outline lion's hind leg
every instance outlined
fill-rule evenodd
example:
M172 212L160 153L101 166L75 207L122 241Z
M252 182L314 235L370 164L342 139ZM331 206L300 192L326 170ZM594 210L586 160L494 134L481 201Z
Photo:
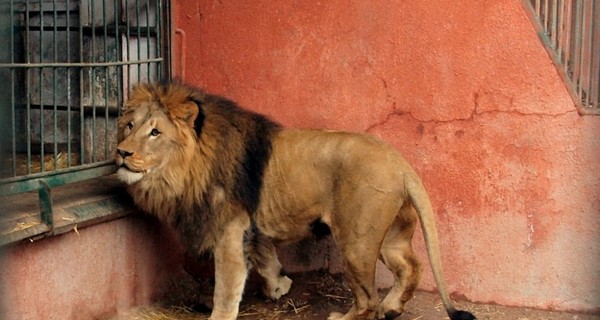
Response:
M375 232L361 232L360 238L352 232L341 234L333 232L337 244L340 248L343 259L344 267L344 275L354 297L354 303L349 311L343 315L335 312L330 314L327 320L373 319L375 315L379 300L375 284L375 268L383 235Z
M248 245L249 260L253 267L255 267L258 273L265 281L263 292L268 298L276 300L288 293L291 287L292 281L289 277L281 274L282 270L282 265L278 258L275 246L269 238L261 234L257 233L252 241Z
M350 254L343 253L344 259L344 275L354 297L354 302L349 311L344 314L333 312L329 315L328 320L342 320L365 319L373 319L379 299L375 285L375 267L377 256L371 256L358 248L356 248L354 253Z
M394 274L395 282L390 290L379 306L377 312L377 318L389 320L397 318L404 310L405 303L413 297L413 294L420 280L423 268L413 251L411 243L417 221L416 211L409 205L405 205L400 211L398 216L386 234L381 250L381 258L388 269Z

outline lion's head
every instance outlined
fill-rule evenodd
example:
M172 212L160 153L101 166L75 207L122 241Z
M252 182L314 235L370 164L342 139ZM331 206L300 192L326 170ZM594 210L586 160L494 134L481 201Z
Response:
M195 101L200 98L197 91L190 90L184 86L172 85L153 85L147 84L135 87L132 92L130 98L124 105L124 111L118 122L118 145L116 155L116 163L119 168L117 174L121 180L130 185L135 184L144 178L159 175L163 168L183 167L192 157L197 138L194 129L194 122L199 112L199 108Z

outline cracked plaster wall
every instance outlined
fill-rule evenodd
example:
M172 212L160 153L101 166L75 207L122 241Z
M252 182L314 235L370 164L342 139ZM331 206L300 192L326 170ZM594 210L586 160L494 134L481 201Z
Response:
M470 300L541 308L590 310L600 308L600 228L600 117L580 117L518 0L386 1L277 1L247 2L175 0L175 27L180 29L175 36L175 69L186 81L231 98L249 108L267 114L289 127L319 127L372 133L397 147L422 175L436 209L447 282L451 291ZM430 290L435 287L427 267L421 287ZM426 260L421 236L413 241L421 257ZM378 282L390 284L389 274L382 273Z

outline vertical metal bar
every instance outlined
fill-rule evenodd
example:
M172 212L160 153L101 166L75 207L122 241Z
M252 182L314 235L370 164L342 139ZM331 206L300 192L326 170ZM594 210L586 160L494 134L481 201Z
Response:
M574 0L573 9L573 22L574 27L572 30L572 47L571 54L572 52L571 68L572 66L571 80L575 86L575 89L578 95L579 93L579 80L580 74L579 63L581 47L581 0Z
M594 0L593 5L593 19L592 17L593 25L593 35L592 37L593 41L592 58L593 56L592 77L592 81L590 93L590 99L591 107L600 110L600 3Z
M80 131L79 135L80 141L80 162L82 165L86 163L85 158L85 127L84 123L85 119L84 114L84 97L84 84L85 68L81 67L79 70L79 92L78 92L80 100L79 107L79 111ZM84 23L82 15L82 8L80 4L79 9L79 62L85 62L84 56L83 35L83 25ZM92 73L88 66L88 72ZM90 16L87 13L86 16Z
M551 30L550 33L550 38L553 48L555 49L558 47L557 42L558 37L557 33L557 27L558 23L557 21L558 17L557 10L557 1L552 1L551 8L549 8L550 15L549 20L550 20L550 24L549 29Z
M17 161L16 138L17 140L16 131L16 108L15 85L15 68L10 68L11 80L10 86L11 94L11 120L10 118L11 126L11 159L12 161L11 176L17 176ZM10 53L14 52L12 49Z
M542 17L541 16L541 7L540 0L536 0L533 2L535 2L534 6L535 12L538 18ZM540 22L541 24L541 20L540 18Z
M150 16L149 12L151 8L150 7L150 0L146 0L146 11L145 9L146 15L145 14L146 22L146 43L147 41L146 48L146 58L149 59L151 58L150 45L151 38L150 27ZM152 63L148 63L146 64L147 70L146 69L147 74L147 81L151 81L151 69Z
M16 142L17 137L16 134L16 108L15 85L15 68L10 68L11 78L11 141L12 176L17 176ZM15 16L14 5L14 0L10 0L10 21L9 21L11 30L10 35L10 59L11 63L15 63L15 31L16 33L14 14Z
M129 1L132 1L130 0L122 0L124 3L125 10L126 32L126 39L125 43L126 49L126 61L129 61L131 57L130 46L130 41L131 33L130 35L131 29L129 18ZM127 69L127 84L128 92L131 85L131 65L128 64L126 67Z
M121 61L123 55L121 51L121 34L119 30L119 24L122 18L119 9L122 3L122 0L115 0L114 12L115 36L115 58L117 61ZM117 88L116 92L117 96L116 99L117 107L117 111L120 116L122 98L123 82L123 72L122 67L115 67L117 79Z
M554 13L556 17L555 20L556 21L555 28L555 32L556 36L555 41L555 47L558 51L561 46L562 27L563 21L563 1L555 1L557 2L553 2L554 8ZM559 60L557 61L560 61L561 56L559 56Z
M54 224L53 217L53 210L51 193L51 189L48 184L44 181L40 179L40 189L38 190L40 211L41 215L41 221L47 225L52 229Z
M593 20L594 16L593 11L593 1L588 1L584 7L584 18L585 16L584 24L585 30L584 36L586 40L585 45L583 49L585 55L582 60L583 63L582 68L585 68L585 83L586 85L582 91L585 94L581 96L584 109L590 107L590 96L592 89L592 73L592 63L594 59L592 55L593 41Z
M66 101L67 107L67 134L66 132L67 140L67 167L71 167L72 162L71 149L71 132L72 128L71 117L71 68L67 66L66 71L66 93L67 97ZM66 15L66 45L67 63L71 63L71 49L70 36L71 32L70 19L70 0L67 0Z
M139 7L139 0L135 0L135 4L136 26L136 37L137 51L137 55L136 59L139 61L141 58L141 48L140 44L141 40L141 32L139 16L140 16ZM141 82L141 65L142 64L138 63L136 64L137 68L137 82Z
M92 112L92 122L90 130L91 134L90 145L91 158L91 162L96 162L96 104L94 87L94 83L96 76L96 69L93 65L91 68L89 86L89 92L91 96ZM92 36L91 45L91 63L96 62L96 58L95 45L96 41L95 10L95 0L90 0L91 4L90 6L91 18L91 38Z
M542 7L543 12L542 14L543 20L542 18L543 23L542 23L544 30L548 31L548 20L549 22L548 15L548 0L543 0Z
M160 0L155 0L155 26L156 34L155 49L157 57L163 57L163 50L161 50L162 46L162 41L161 36L163 31L162 24L163 26L162 17L162 4ZM161 63L157 61L156 66L156 80L162 79Z
M58 121L57 98L57 84L56 77L57 67L52 68L53 88L53 134L54 170L58 170L58 146L57 142L58 130ZM58 32L58 17L56 5L56 1L52 1L53 11L53 23L54 27L53 32L53 42L54 46L53 48L54 62L58 61L58 40L57 36Z
M26 124L27 130L26 134L27 138L27 157L26 166L27 168L26 173L31 175L32 152L31 148L32 142L32 131L31 98L32 79L33 75L31 73L33 72L31 68L26 68ZM31 41L30 36L30 32L31 26L29 25L30 17L29 1L25 1L26 10L25 23L25 52L26 60L29 64L31 62L30 51Z
M571 38L572 6L571 0L565 0L564 4L563 33L563 38L562 45L564 53L563 53L561 62L563 63L563 67L566 75L569 75L569 65L571 49L570 46Z
M579 54L579 65L578 67L579 71L579 75L577 80L578 86L578 94L580 98L583 98L584 90L584 86L583 80L585 79L584 73L586 70L585 66L586 52L586 45L587 21L585 11L585 1L582 1L582 3L580 6L580 11L581 21L580 28L581 26L580 33L580 38L581 38Z
M110 77L110 67L106 66L108 67L104 67L104 73L105 77L104 82L104 103L105 101L104 110L105 119L104 124L104 160L108 160L109 147L108 149L109 142L108 137L109 115L109 92L108 88ZM108 43L107 45L108 37L108 24L106 8L106 2L107 0L103 0L102 3L103 16L104 46L104 61L108 62L109 58L108 53Z
M42 66L39 70L39 96L40 130L40 172L45 172L45 152L44 148L45 140L44 101L44 93L43 95L44 90L43 81L44 69ZM44 62L43 50L44 46L43 32L44 28L44 21L43 0L39 0L39 7L40 22L39 20L40 28L40 37L39 62Z

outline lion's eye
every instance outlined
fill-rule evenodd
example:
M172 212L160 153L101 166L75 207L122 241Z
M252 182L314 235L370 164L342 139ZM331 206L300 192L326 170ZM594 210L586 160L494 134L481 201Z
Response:
M133 122L128 122L130 123L126 123L128 124L126 125L129 130L131 130L133 127Z
M155 128L151 130L150 135L154 136L158 136L160 133L160 131Z

